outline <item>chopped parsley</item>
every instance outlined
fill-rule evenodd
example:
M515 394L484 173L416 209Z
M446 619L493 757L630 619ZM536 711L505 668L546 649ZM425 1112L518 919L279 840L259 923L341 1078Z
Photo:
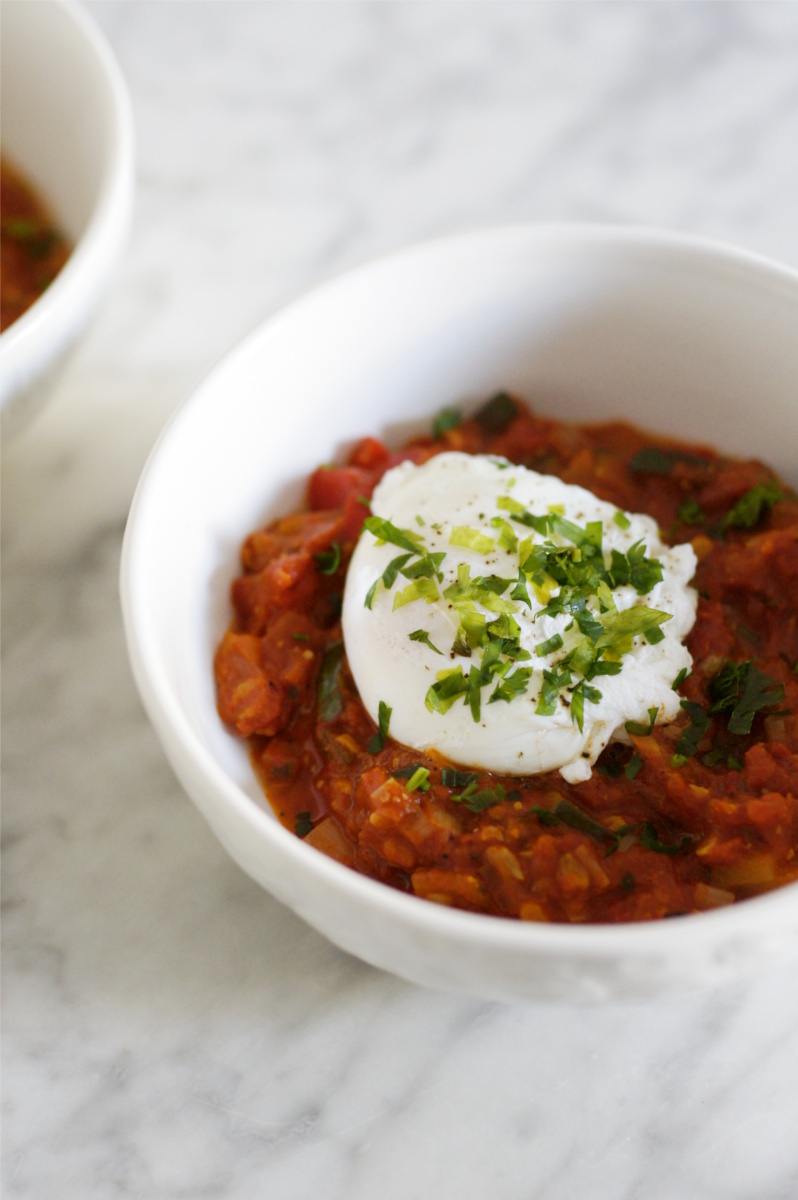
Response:
M415 580L400 591L394 593L393 610L394 611L418 599L423 599L429 604L439 599L440 594L434 580L422 577Z
M624 826L617 830L611 830L572 803L563 799L552 810L534 806L527 815L535 815L543 826L553 826L562 823L608 846L608 857L618 849L622 838L630 833L635 832L642 847L653 852L672 856L679 853L692 843L693 839L690 835L685 835L676 843L667 843L660 839L654 826L649 821L638 827ZM639 770L639 766L631 767L636 760L632 759L626 771L627 777L633 779ZM633 888L635 880L632 879L631 887L626 884L625 891Z
M429 790L430 786L429 778L430 774L429 770L420 765L409 779L406 786L408 791L425 791Z
M720 766L724 767L729 770L743 771L743 764L740 759L720 748L717 747L702 756L701 761L705 766L712 768Z
M477 781L477 774L473 772L466 772L451 768L443 768L441 774L441 781L444 786L452 788L466 788L471 785L475 785Z
M547 716L555 715L560 691L571 686L572 679L569 667L556 666L550 671L544 670L543 674L544 678L536 710L536 715Z
M398 769L390 773L394 779L411 779L418 770L423 769L423 764L419 763L413 763L406 767Z
M536 815L542 824L551 826L562 823L603 843L610 843L616 846L619 839L617 834L601 824L582 810L567 800L563 799L558 802L553 810L545 809L537 806L530 810L530 814Z
M490 696L489 704L501 700L508 702L525 693L527 689L529 680L532 674L532 669L521 667L505 677Z
M379 544L387 542L408 551L412 554L420 554L423 548L423 539L412 531L398 528L388 520L375 515L371 515L364 520L364 528L370 532L377 539Z
M573 722L578 726L580 733L583 731L584 705L586 701L596 704L602 699L602 693L587 683L586 679L582 679L571 691L571 714Z
M671 686L673 691L678 691L679 689L692 672L686 666L679 671Z
M782 496L781 489L775 479L766 483L758 485L746 492L723 518L721 524L723 528L740 528L749 529L755 527L771 510L775 504Z
M478 530L464 526L454 526L451 532L449 540L449 545L470 549L482 554L488 554L495 550L496 544L495 540L483 534Z
M766 708L773 708L781 704L784 698L784 686L763 672L750 660L738 663L727 659L709 684L709 695L713 702L710 712L714 714L728 713L728 727L730 734L745 735L750 733L755 714Z
M429 633L421 629L412 631L408 636L410 640L426 644L435 654L442 655L443 652L432 643Z
M676 767L683 766L689 758L694 756L697 752L698 745L710 728L712 723L700 704L694 701L682 700L680 705L690 718L690 722L676 743L675 752L671 759L671 764Z
M678 843L667 843L660 840L654 825L647 821L643 826L640 836L640 843L643 848L660 854L672 856L679 853L692 843L693 839L690 835L685 834Z
M557 632L550 638L536 646L535 651L536 656L543 657L561 648L564 645L562 636Z
M630 761L626 765L624 769L624 773L626 777L630 782L634 780L644 764L639 754L635 753Z
M311 832L314 826L309 811L303 811L296 814L294 826L296 836L303 839Z
M391 543L408 552L394 558L368 590L364 602L365 607L371 611L376 593L380 583L387 590L391 590L399 574L412 581L410 585L394 596L394 610L421 597L431 604L440 596L434 580L442 581L443 577L440 568L446 556L445 552L427 553L423 538L412 530L400 529L385 519L372 515L364 523L364 528L374 536L379 544Z
M474 414L474 418L483 433L490 434L502 433L516 416L519 410L517 404L509 394L502 391L493 396Z
M339 543L333 542L328 550L322 551L313 555L318 570L321 574L328 575L334 575L340 566L341 562L341 547Z
M337 718L343 710L343 701L340 691L339 683L344 651L343 642L337 642L328 648L323 657L318 686L318 711L320 722L330 722Z
M462 422L461 414L455 409L446 407L438 414L433 423L432 430L432 436L435 440L439 440L445 432L457 427Z
M632 735L640 737L649 737L653 730L655 724L658 710L655 706L648 709L649 724L645 725L634 721L629 721L625 722L625 730Z
M666 450L656 447L646 447L635 454L628 464L628 469L636 473L646 473L669 476L677 463L683 463L687 465L705 467L709 465L708 460L693 454L672 450Z
M697 501L691 499L682 503L678 509L678 516L680 521L684 524L690 526L698 526L705 522L705 515Z
M384 701L380 700L378 707L378 732L370 740L368 746L368 752L371 754L377 754L383 749L387 738L392 710Z
M469 783L459 796L451 796L451 800L457 803L464 803L466 808L473 813L477 814L505 800L508 794L502 786L498 784L491 788L476 790L476 783Z
M436 681L428 690L425 699L425 705L429 712L436 712L442 715L448 711L460 696L468 692L468 677L464 675L462 667L458 667L450 670L440 672Z

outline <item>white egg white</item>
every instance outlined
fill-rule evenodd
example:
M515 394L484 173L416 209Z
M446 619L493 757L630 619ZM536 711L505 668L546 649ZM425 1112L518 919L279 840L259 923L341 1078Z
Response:
M390 737L421 751L435 750L457 764L510 774L530 774L557 769L571 783L589 778L592 765L611 738L628 740L623 725L629 720L648 723L652 707L663 722L679 713L679 697L671 685L680 671L693 663L682 641L694 624L698 595L689 585L697 562L690 544L667 548L660 540L656 523L646 515L626 514L628 528L615 521L617 510L586 490L492 457L444 452L420 466L407 462L387 473L373 494L372 513L421 537L428 552L445 551L438 599L431 603L419 598L394 610L395 595L409 583L400 574L390 590L379 584L367 608L368 591L401 550L363 531L349 566L343 605L343 632L347 656L362 702L376 721L381 700L391 708ZM424 699L440 671L480 662L480 649L469 659L454 655L452 648L459 621L458 611L442 594L457 578L458 564L468 564L472 576L517 577L519 554L496 546L487 553L450 544L452 529L465 526L497 540L496 516L511 520L497 501L509 496L535 515L555 510L583 528L590 521L602 521L605 562L614 548L624 554L642 538L648 556L661 562L663 578L643 597L630 586L617 587L612 594L619 612L639 603L672 614L660 628L665 637L654 646L638 635L630 652L623 655L621 673L593 679L601 700L585 703L582 730L572 719L568 689L561 693L553 716L536 714L545 669L550 670L563 655L562 650L537 658L534 647L565 630L572 618L567 614L535 616L543 606L529 588L531 607L520 603L513 615L521 630L520 643L533 657L523 665L534 667L526 693L507 701L488 703L492 687L484 688L478 722L462 697L445 713L429 712ZM441 654L408 635L421 629ZM528 528L512 525L517 536L546 540Z

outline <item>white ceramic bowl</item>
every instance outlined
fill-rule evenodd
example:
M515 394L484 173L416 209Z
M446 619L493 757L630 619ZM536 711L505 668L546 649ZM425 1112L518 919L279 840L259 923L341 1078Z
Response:
M475 405L498 388L514 389L541 411L569 420L624 417L655 430L710 442L732 453L761 456L795 485L798 478L798 274L736 250L664 233L587 227L546 226L498 229L414 248L330 282L267 321L222 361L167 426L148 462L131 509L123 553L122 600L132 666L144 702L177 775L231 855L256 880L338 945L372 963L421 983L506 1000L537 998L584 1001L653 996L730 979L798 947L798 885L719 911L658 923L587 927L531 924L450 910L392 890L323 856L282 828L265 803L242 744L227 734L216 715L212 661L215 646L229 621L228 590L244 535L299 502L307 473L368 432L398 444L448 404Z
M134 146L132 117L125 84L108 46L91 19L77 5L56 0L3 0L1 53L2 149L38 192L73 245L73 252L59 275L32 307L0 335L0 402L4 435L15 432L45 401L60 366L89 323L114 273L128 234L132 202Z

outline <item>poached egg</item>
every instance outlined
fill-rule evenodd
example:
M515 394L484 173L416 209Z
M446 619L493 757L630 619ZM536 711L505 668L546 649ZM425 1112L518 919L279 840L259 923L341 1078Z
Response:
M526 775L558 769L568 782L584 781L610 738L628 741L625 722L647 725L673 719L681 710L674 680L693 665L683 641L696 619L697 593L689 585L697 563L691 545L665 546L651 517L621 512L588 491L494 457L451 452L438 455L419 467L409 461L387 472L374 492L371 511L348 568L342 613L345 650L362 702L376 722L390 710L389 735L418 751L436 751L457 764L504 774Z

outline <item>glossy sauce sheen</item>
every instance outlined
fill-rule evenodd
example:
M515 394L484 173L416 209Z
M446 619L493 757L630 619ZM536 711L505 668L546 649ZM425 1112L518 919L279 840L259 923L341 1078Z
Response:
M49 285L64 265L70 253L69 245L61 235L31 188L16 170L4 159L1 164L0 193L1 214L0 219L2 270L2 282L0 292L0 330L4 330L23 315Z
M281 822L317 848L362 873L419 897L478 912L538 921L619 922L675 916L722 906L798 879L798 500L758 462L733 460L706 449L652 437L622 423L575 427L530 414L520 402L502 396L469 419L393 453L371 437L356 445L346 466L318 469L310 479L307 508L249 536L242 549L243 574L231 587L235 618L214 659L220 716L250 743L254 767ZM481 770L468 795L461 777L447 787L452 764L385 739L383 747L352 683L341 641L340 608L346 568L367 511L362 503L388 468L408 459L420 463L446 450L496 455L587 489L622 510L651 514L669 544L691 541L697 556L698 616L686 641L695 670L678 688L686 706L674 723L631 732L632 745L610 744L588 781L568 785L558 773L505 777ZM409 778L420 765L429 772L429 789L408 791ZM749 732L732 732L742 724L748 695L756 694ZM737 693L721 684L730 677L737 680Z

